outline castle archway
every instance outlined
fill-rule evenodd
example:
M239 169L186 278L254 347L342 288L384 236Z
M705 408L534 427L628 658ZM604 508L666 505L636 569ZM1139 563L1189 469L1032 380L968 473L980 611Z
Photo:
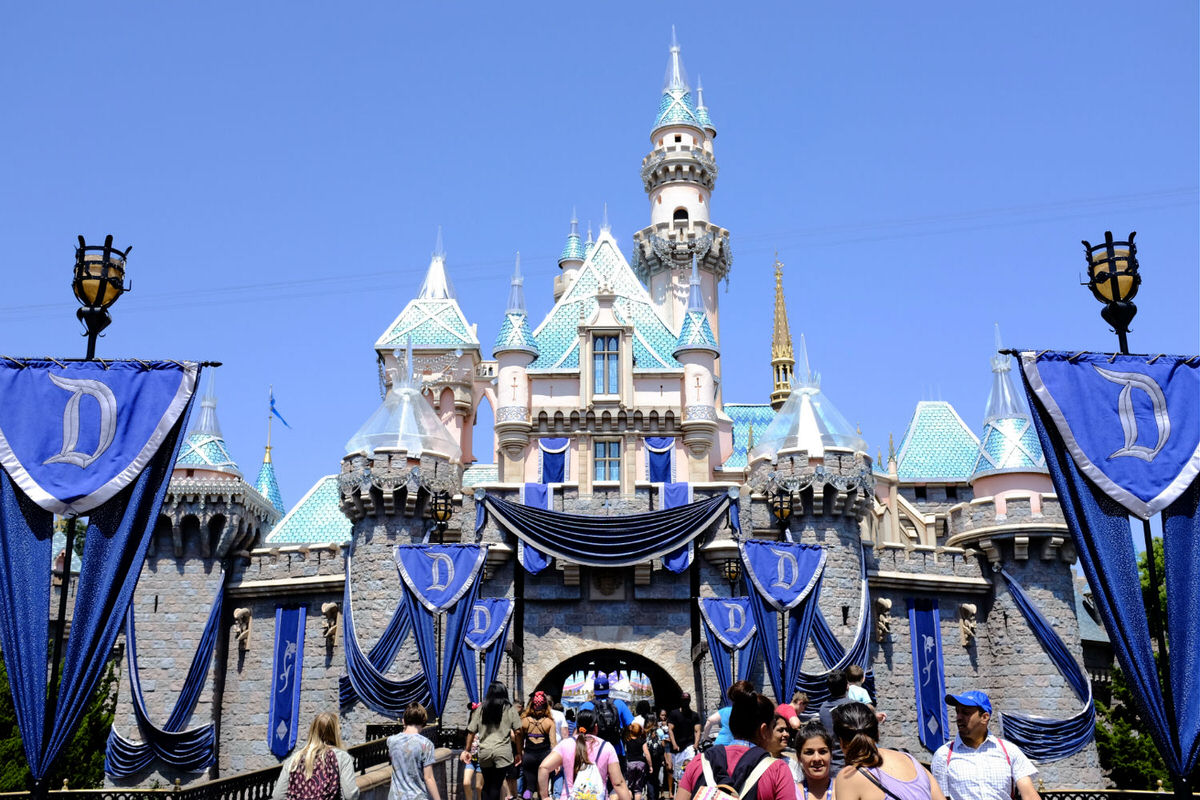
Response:
M658 663L640 654L626 650L609 648L584 651L564 660L548 671L534 689L545 691L556 699L561 699L564 682L569 676L578 671L602 671L610 673L622 670L641 672L649 679L654 696L652 703L655 707L677 708L683 690L672 675Z

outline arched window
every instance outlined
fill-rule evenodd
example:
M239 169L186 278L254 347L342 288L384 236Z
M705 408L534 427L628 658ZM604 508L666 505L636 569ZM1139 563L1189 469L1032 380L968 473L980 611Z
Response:
M673 214L673 221L678 223L679 222L687 223L689 219L689 215L687 209L683 207L678 207Z

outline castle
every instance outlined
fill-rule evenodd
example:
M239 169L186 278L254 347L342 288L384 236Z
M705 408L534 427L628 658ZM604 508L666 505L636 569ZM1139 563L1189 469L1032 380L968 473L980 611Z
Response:
M818 609L842 647L866 630L878 706L887 712L886 743L921 754L905 606L914 597L937 600L947 687L986 689L1000 711L1063 718L1079 712L1079 702L1018 611L999 569L1019 581L1073 653L1081 652L1072 544L1006 356L995 356L988 412L979 428L942 401L918 403L902 440L877 459L823 391L802 342L794 350L777 262L770 402L728 395L721 373L719 283L732 269L731 233L713 222L710 207L718 176L714 126L699 86L693 95L675 44L641 172L651 217L624 254L606 225L585 240L574 219L561 252L552 308L542 321L528 319L518 265L490 355L456 300L440 241L420 290L375 342L384 404L360 429L348 425L348 453L290 509L283 508L269 447L256 477L240 471L221 433L214 396L206 395L181 451L133 603L139 632L140 679L150 717L167 718L219 586L227 591L215 657L189 725L214 723L217 762L209 773L176 775L158 765L121 784L202 780L278 763L268 748L268 703L277 608L296 604L308 609L302 652L300 724L339 704L338 680L346 671L340 628L349 549L355 629L364 650L380 637L401 596L392 549L436 535L448 542L475 542L477 506L484 495L521 502L526 483L547 484L550 510L613 517L664 508L664 482L687 482L693 500L736 495L742 537L820 544L828 554ZM706 709L720 701L696 599L747 594L738 558L738 533L724 516L699 535L690 567L675 573L654 559L616 570L556 559L535 574L518 538L488 517L479 535L489 546L480 596L514 598L515 613L499 676L521 697L539 687L559 696L569 674L590 668L638 670L650 679L656 700L669 704L686 690ZM1039 765L1047 785L1098 787L1102 782L1095 747L1090 744L1070 757ZM495 463L469 463L477 409L485 398L494 410ZM367 723L388 722L359 703L341 710L344 735L361 742ZM115 731L138 739L123 662ZM456 681L442 722L460 726L465 720L466 695ZM420 668L410 642L387 673L406 676ZM431 516L438 498L450 498L451 517L441 525ZM810 650L804 669L819 674L822 660Z

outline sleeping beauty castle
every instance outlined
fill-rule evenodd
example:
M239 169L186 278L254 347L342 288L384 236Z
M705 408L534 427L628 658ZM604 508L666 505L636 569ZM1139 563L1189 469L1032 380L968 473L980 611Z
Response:
M800 337L791 337L779 263L774 264L774 317L770 397L732 396L724 383L718 284L734 270L733 233L716 223L717 130L700 87L690 85L674 43L640 171L650 216L624 251L607 225L584 236L571 219L545 318L529 319L519 264L485 337L460 309L440 240L419 291L374 342L381 381L381 406L359 426L348 424L346 454L289 509L282 502L269 447L256 475L238 466L222 433L212 390L205 393L179 454L122 639L118 708L107 755L110 784L192 783L274 765L301 741L314 714L338 708L346 741L364 742L369 725L393 722L409 701L421 700L446 728L465 724L468 700L496 678L520 698L539 688L567 700L598 670L628 676L631 692L670 707L687 691L698 709L716 710L726 685L743 675L784 701L798 688L820 702L828 670L858 664L866 670L888 745L907 748L924 761L955 731L942 699L946 692L985 689L995 706L993 729L1023 746L1048 786L1102 786L1094 743L1093 678L1081 654L1105 643L1073 580L1074 548L1007 355L995 355L986 416L964 419L948 402L919 401L903 436L876 455L835 407L836 386L823 387ZM485 399L494 411L494 464L471 463L477 409Z

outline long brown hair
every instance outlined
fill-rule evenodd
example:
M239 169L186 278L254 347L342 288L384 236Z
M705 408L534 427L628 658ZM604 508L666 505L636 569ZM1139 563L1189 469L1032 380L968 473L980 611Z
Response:
M867 705L860 703L849 703L835 707L832 711L834 732L841 744L847 765L855 766L876 767L882 765L883 761L878 749L878 720L875 713Z
M307 741L293 763L292 770L297 770L303 767L305 778L309 780L312 776L317 758L322 757L331 748L346 749L340 737L340 727L338 715L328 712L322 712L316 716L311 724Z
M592 738L587 732L595 730L596 716L593 709L581 709L577 713L575 740L575 753L573 775L578 776L581 769L586 765L591 763L588 753L588 746Z

